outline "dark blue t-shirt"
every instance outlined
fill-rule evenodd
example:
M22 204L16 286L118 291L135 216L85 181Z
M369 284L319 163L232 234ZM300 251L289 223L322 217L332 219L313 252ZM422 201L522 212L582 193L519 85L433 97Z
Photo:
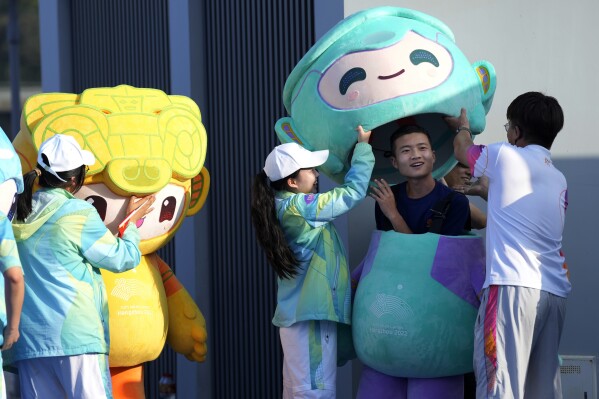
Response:
M397 208L399 212L412 232L416 234L422 234L428 232L432 219L433 214L432 210L438 202L450 194L452 190L440 182L436 182L435 188L428 194L422 198L414 199L408 198L406 191L407 183L405 182L391 187L395 199ZM452 236L460 235L469 229L470 214L469 201L466 196L461 193L454 192L454 195L442 226L441 234ZM375 206L375 213L376 225L378 230L386 231L393 230L393 226L389 220L382 212L378 203Z

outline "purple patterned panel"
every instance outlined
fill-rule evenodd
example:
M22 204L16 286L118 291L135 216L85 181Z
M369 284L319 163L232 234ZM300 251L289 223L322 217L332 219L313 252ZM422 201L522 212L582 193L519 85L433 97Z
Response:
M458 296L466 301L477 309L480 303L478 295L480 293L485 277L485 250L482 238L472 238L441 236L438 245L431 272L431 277Z

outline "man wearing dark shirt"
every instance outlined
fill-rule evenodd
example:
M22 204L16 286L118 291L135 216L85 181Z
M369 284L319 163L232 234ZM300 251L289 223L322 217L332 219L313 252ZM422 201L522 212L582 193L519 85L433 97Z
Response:
M375 215L377 229L385 231L392 230L407 234L422 234L432 232L454 236L464 234L470 219L469 201L465 195L455 192L433 178L432 173L435 156L428 133L419 126L412 125L399 128L391 137L391 163L407 181L392 187L383 179L375 179L376 187L372 187L371 196L376 200ZM394 398L423 399L437 398L439 392L446 392L448 398L461 398L464 394L464 375L433 378L411 378L388 376L365 365L362 372L358 398L371 397L366 387L381 384L392 389ZM441 223L435 222L435 216L441 217Z
M391 137L391 161L393 165L408 181L391 187L384 179L375 179L376 187L372 187L371 196L376 200L375 215L377 229L385 231L394 230L401 233L412 234L423 234L430 230L435 215L440 211L436 208L441 201L448 197L449 205L441 227L440 234L453 236L463 234L470 219L469 201L463 194L455 192L433 178L432 173L435 155L432 149L430 137L423 128L415 125L400 127Z

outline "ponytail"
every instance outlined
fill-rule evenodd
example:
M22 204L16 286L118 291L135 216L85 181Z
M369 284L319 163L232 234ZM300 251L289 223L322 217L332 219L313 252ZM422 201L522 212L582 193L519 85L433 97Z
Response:
M18 195L17 200L17 210L16 219L19 221L23 221L31 213L32 209L32 196L34 183L36 178L41 174L40 170L37 166L35 169L23 175L24 189L22 193Z
M33 170L23 175L24 185L24 189L23 193L19 194L17 200L17 211L16 220L23 222L32 211L32 197L35 181L39 176L39 183L40 187L68 189L72 194L77 193L84 183L86 172L86 166L84 165L69 171L56 172L64 181L59 180L56 176L46 170L38 163ZM49 164L46 154L42 154L43 163ZM73 186L72 177L75 183Z
M297 275L298 262L287 242L276 214L275 205L274 192L271 186L277 189L283 188L287 178L273 182L269 185L265 171L262 171L255 176L252 187L251 200L251 217L258 242L264 251L269 262L277 274L279 278L286 279L290 279Z

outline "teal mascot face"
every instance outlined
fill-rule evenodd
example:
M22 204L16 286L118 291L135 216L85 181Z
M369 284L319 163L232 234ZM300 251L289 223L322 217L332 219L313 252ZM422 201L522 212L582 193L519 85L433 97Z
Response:
M16 196L23 191L23 184L20 160L11 143L1 128L0 130L0 212L6 216L10 221L14 217L16 209Z
M380 7L356 13L337 24L311 48L292 71L284 87L284 104L290 116L277 121L275 129L280 142L296 141L310 150L330 149L330 157L320 170L335 181L341 182L349 167L353 147L357 139L356 127L360 124L367 130L372 130L371 143L375 152L376 162L373 177L386 179L393 184L402 179L384 154L390 150L389 137L402 124L418 124L430 133L436 157L433 175L440 178L455 165L452 146L454 134L443 120L443 116L458 116L462 106L467 109L473 135L484 131L486 114L490 108L496 84L494 68L489 62L481 61L471 64L456 45L452 32L440 20L416 11L392 7Z

